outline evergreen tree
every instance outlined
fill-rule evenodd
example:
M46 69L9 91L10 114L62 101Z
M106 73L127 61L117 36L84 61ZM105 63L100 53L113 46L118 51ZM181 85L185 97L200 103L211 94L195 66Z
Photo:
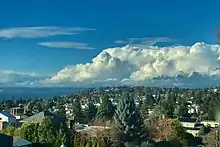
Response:
M87 140L81 140L80 146L78 147L85 147L87 143Z
M66 146L69 146L69 142L70 142L68 137L69 135L69 131L66 123L61 123L60 128L56 133L56 137L55 141L56 139L55 146L60 147L62 144Z
M142 119L140 115L140 113L136 107L133 98L128 94L124 94L124 95L119 101L117 109L115 115L115 119L118 131L121 132L118 134L119 139L124 142L131 142L135 144L140 145L142 141L144 141L147 137L145 127Z
M178 105L177 106L175 111L177 116L180 117L188 117L189 115L188 110L187 103L181 103Z
M151 109L152 107L155 102L154 98L152 94L148 94L146 98L146 103Z
M86 122L88 123L90 121L95 117L97 113L97 109L95 105L90 101L89 100L88 105L85 111L85 114L84 114L86 118Z
M65 106L61 105L59 105L58 108L57 115L60 116L65 116L66 115Z
M147 119L148 113L149 115L148 111L149 105L148 107L147 100L144 100L143 104L140 106L140 109L141 115L144 120Z
M92 147L92 145L90 141L88 142L87 143L85 147Z
M97 147L97 139L92 139L92 146L90 147Z
M101 103L98 109L97 116L97 117L102 118L107 120L111 120L114 115L115 111L115 109L112 103L107 96L103 96L101 99Z
M80 147L80 141L81 143L80 136L77 132L74 136L73 146L76 147Z
M161 105L161 109L162 115L163 113L166 117L171 118L173 117L174 113L174 104L172 103L167 99L162 101L161 102L160 107Z
M84 118L81 106L80 99L78 96L75 100L75 102L73 106L73 110L74 120L76 122L83 123L84 122Z

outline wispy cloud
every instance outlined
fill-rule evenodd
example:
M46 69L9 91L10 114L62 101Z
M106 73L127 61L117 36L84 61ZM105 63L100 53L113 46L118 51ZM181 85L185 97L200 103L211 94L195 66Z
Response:
M115 43L118 44L125 44L129 43L129 41L121 40L116 40Z
M25 86L30 85L35 82L41 80L48 78L48 76L46 76L40 75L34 72L32 73L19 72L13 71L4 70L0 70L0 86L4 85L5 86L27 85Z
M129 44L141 46L142 45L146 45L144 46L149 45L155 45L156 43L163 42L172 42L176 40L174 39L172 39L168 37L158 37L152 38L145 37L141 38L128 38L125 40L116 40L115 43L118 44Z
M95 30L95 29L79 27L66 27L48 26L44 26L42 27L18 27L6 28L0 29L0 38L12 39L13 38L39 38L52 36L61 35L70 35L79 33L84 31L88 31Z
M67 48L78 49L85 50L89 50L96 49L87 45L89 44L78 42L42 42L40 43L39 44L39 45L47 47L56 48Z

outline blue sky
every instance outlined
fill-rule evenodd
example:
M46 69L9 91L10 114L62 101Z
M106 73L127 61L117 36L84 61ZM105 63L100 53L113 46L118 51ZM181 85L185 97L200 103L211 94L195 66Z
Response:
M111 47L121 46L114 41L118 40L125 40L129 38L146 38L165 37L175 39L171 44L191 45L197 42L216 43L215 34L216 28L220 23L220 16L219 1L184 0L156 0L152 1L142 0L123 0L99 1L83 0L79 1L69 0L62 1L54 0L36 0L38 1L25 0L17 1L11 0L1 1L0 6L0 58L1 62L0 66L0 70L9 70L23 72L36 72L45 75L51 75L58 71L67 65L73 65L81 63L88 63L104 49ZM59 32L56 34L37 37L22 37L22 31L18 31L16 35L10 32L12 28L21 29L26 29L30 27L51 27L51 26L59 28L59 30L77 27L88 29L78 31L68 30L63 30L65 31L78 34L63 34ZM65 42L84 43L82 44L68 44L71 46L81 46L77 49L73 47L52 47L47 45L53 42ZM9 37L7 33L12 36ZM39 45L43 43L45 45ZM33 33L28 35L33 35Z

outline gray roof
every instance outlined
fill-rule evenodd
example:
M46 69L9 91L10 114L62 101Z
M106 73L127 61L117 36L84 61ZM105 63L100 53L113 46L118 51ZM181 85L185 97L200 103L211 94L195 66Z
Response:
M2 111L1 113L0 111L0 115L1 114L9 118L17 118L15 116L7 112Z
M28 145L31 145L33 143L31 142L19 137L14 137L14 141L13 146L16 147Z
M44 111L40 112L34 115L24 119L19 122L27 122L32 121L33 122L37 122L41 123L46 117L50 116L54 116L55 115L48 111Z

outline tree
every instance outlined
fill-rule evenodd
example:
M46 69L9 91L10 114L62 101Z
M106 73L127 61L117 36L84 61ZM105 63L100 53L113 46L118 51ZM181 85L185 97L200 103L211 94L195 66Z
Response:
M80 143L81 141L79 132L78 134L77 132L74 136L73 142L73 146L76 147L80 147Z
M152 107L155 101L153 96L151 95L153 94L148 94L146 98L148 98L146 100L146 104L150 107Z
M69 137L69 131L66 123L61 123L60 129L57 131L56 132L55 146L54 144L55 147L60 147L62 144L68 146L69 146L70 142Z
M198 135L199 133L199 137L200 136L204 135L210 132L211 130L211 128L209 127L202 126L200 129Z
M162 141L167 139L172 129L172 125L171 127L173 120L174 119L166 118L158 117L154 119L157 119L152 122L154 123L150 123L149 127L150 131L150 135L152 139L159 141Z
M14 136L15 135L15 131L16 131L15 127L14 127L10 124L9 124L6 129L4 129L0 130L0 133L11 136Z
M96 140L92 140L92 147L96 147L97 145L97 141Z
M44 110L46 111L51 110L49 109L53 109L51 108L55 105L53 101L54 100L49 100L45 103Z
M192 141L194 138L187 133L186 132L184 128L183 128L178 120L169 118L155 117L155 119L152 124L151 122L149 126L150 131L150 135L153 140L162 141L166 140L174 143L175 144L181 143L184 147L185 146L190 145L188 144L193 142Z
M56 133L56 132L58 128L56 128L52 121L49 119L45 119L41 124L40 126L39 124L38 130L39 142L42 143L48 143L53 144L55 142L56 136L55 137Z
M187 104L181 104L177 106L176 112L178 117L188 117L189 115L188 111Z
M25 108L25 115L30 116L32 116L33 115L32 110L33 112L33 108L35 104L34 105L33 101L29 101L25 107L24 110Z
M97 113L97 109L95 105L90 101L89 100L88 105L85 111L85 114L84 114L86 118L86 122L88 123L90 121L95 117Z
M102 96L101 101L101 103L99 107L97 112L97 116L98 118L102 118L107 120L111 120L113 118L115 111L114 107L112 103L107 96Z
M75 102L73 106L73 110L74 120L76 122L83 123L84 122L84 118L82 110L80 100L78 96L75 100Z
M15 127L13 127L10 123L9 126L7 128L7 135L12 136L14 136L15 130L16 130Z
M91 147L92 146L90 142L88 142L85 147Z
M159 106L161 106L161 110L162 114L164 114L166 117L171 118L173 117L174 113L174 107L173 103L171 103L168 99L163 101L162 101L161 105Z
M171 124L171 130L168 136L167 137L168 140L179 140L183 146L187 146L188 144L188 138L187 134L185 130L182 126L180 122L178 120L174 120Z
M149 104L148 106L148 102L149 101L145 100L144 101L140 107L140 109L141 115L144 120L147 119L149 113L148 112Z
M16 134L19 134L19 136L29 141L37 142L39 141L38 130L39 124L37 123L32 122L28 122L23 124L22 124L21 128L19 128L16 130Z
M146 140L147 138L146 129L144 125L143 121L138 110L135 105L134 100L130 95L126 93L119 101L116 111L115 115L115 119L117 128L119 131L119 139L124 142L131 142L135 144L140 145L142 141Z
M215 130L208 133L208 134L204 136L203 142L205 146L210 147L220 146L218 139L219 137L217 131L218 130Z
M58 109L57 115L60 116L65 116L66 115L65 106L61 105L60 106L59 104Z

